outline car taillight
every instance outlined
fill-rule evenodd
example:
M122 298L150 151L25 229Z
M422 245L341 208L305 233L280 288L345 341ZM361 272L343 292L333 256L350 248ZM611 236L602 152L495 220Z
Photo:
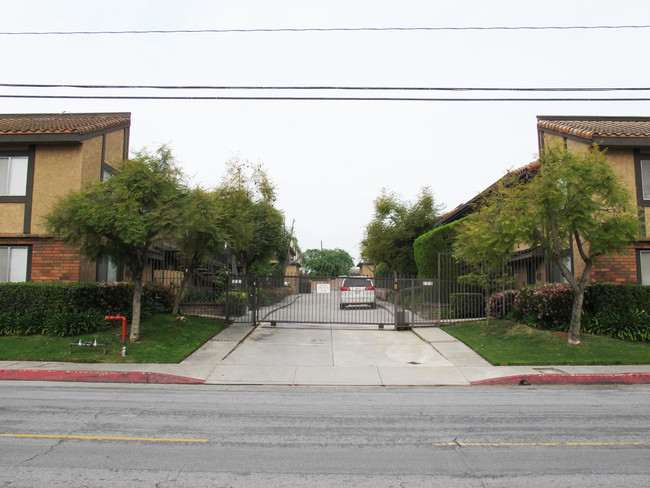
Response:
M368 286L364 288L366 289L364 290L374 290L374 286Z
M348 291L351 289L348 287L341 287L340 291Z

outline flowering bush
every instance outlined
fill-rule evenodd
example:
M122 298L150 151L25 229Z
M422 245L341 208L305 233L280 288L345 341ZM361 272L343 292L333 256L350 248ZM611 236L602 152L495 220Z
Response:
M566 330L570 322L573 300L573 293L571 288L568 284L553 283L536 286L531 286L522 288L514 301L514 311L516 316L530 325L538 327Z
M495 294L490 297L488 305L489 309L489 316L495 318L506 318L513 310L515 302L519 294L519 290L506 290Z

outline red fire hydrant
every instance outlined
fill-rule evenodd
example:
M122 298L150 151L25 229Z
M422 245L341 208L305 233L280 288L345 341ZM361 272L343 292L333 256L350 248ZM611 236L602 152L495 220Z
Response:
M116 315L118 316L106 316L105 319L106 321L113 320L121 320L122 322L122 357L126 357L126 318L120 315Z

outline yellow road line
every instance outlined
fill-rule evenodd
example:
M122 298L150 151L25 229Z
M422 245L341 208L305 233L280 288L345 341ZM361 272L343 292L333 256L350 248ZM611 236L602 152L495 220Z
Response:
M513 442L442 442L440 443L433 443L432 446L437 447L525 447L533 447L537 446L546 447L614 447L637 446L650 446L650 442L519 442L521 443Z
M49 438L66 439L89 440L112 440L129 441L152 442L175 442L198 443L203 443L207 442L207 439L193 439L171 438L159 438L137 437L96 436L66 435L28 434L0 434L0 437L29 438Z

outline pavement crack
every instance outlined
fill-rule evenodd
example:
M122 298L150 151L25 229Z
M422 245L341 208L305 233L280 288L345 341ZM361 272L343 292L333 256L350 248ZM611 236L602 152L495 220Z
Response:
M474 470L468 461L468 460L463 449L462 450L463 444L459 441L460 433L449 443L454 445L454 450L457 452L461 459L462 464L464 465L467 472L479 483L481 487L485 488L485 485L481 478Z
M60 438L54 443L44 452L35 454L35 455L27 459L23 460L20 464L22 465L30 462L37 458L44 456L46 456L50 453L57 447L63 443L66 439L64 438Z

